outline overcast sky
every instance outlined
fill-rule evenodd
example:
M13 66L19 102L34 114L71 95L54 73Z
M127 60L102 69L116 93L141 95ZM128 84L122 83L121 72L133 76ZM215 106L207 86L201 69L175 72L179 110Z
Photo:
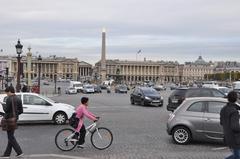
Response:
M45 56L53 55L71 57L77 57L80 61L82 60L93 64L99 60L101 56L101 31L104 26L107 31L107 59L114 59L143 60L144 57L149 60L155 60L178 61L182 63L186 61L195 61L200 54L206 61L233 60L240 61L240 0L117 0L13 0L0 0L0 44L1 54L15 54L15 45L19 37L24 47L24 55L30 45L33 53ZM141 53L136 53L141 49Z

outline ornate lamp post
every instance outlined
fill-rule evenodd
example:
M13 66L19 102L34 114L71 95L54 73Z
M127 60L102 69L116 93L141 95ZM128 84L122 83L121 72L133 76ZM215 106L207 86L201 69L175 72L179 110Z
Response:
M21 60L21 56L23 45L21 45L20 40L19 38L18 41L17 45L15 45L17 54L17 64L18 66L17 71L18 69L17 76L17 81L16 88L16 92L20 92L20 86L21 88L20 83L20 75L21 71L20 73L21 67L21 63L20 65Z
M38 92L40 95L40 82L41 76L40 78L41 70L41 64L42 58L40 54L38 57Z

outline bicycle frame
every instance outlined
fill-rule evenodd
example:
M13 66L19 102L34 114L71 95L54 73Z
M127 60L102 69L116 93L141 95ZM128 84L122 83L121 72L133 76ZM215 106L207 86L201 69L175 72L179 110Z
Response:
M98 133L98 129L99 121L97 121L93 123L86 128L86 135L84 136L86 136L90 133L94 133L92 132L97 131ZM75 135L76 131L75 132L68 136L65 140L66 141L71 141L73 136ZM100 137L101 138L102 138L99 132L98 134Z

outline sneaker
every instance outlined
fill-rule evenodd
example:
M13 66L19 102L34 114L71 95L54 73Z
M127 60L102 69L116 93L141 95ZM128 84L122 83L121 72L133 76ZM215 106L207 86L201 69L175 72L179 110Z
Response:
M0 159L9 159L11 157L9 156L2 155L1 157L0 155Z
M81 148L82 149L86 147L82 144L83 145L79 145L78 143L77 148Z
M70 142L71 141L77 142L78 140L78 135L76 134L71 138Z
M15 156L18 158L24 157L24 153L22 153L20 154Z

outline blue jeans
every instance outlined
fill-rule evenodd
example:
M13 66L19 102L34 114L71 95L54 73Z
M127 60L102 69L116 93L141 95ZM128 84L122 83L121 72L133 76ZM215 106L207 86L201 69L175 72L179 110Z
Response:
M233 154L229 156L226 158L224 159L240 159L240 149L232 149Z

